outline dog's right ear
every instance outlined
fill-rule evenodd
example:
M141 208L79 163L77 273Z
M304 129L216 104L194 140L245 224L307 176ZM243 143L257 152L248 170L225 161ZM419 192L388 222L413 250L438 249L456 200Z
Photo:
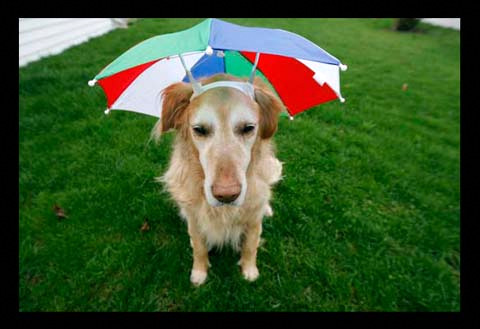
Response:
M259 132L262 139L267 139L271 138L277 129L278 121L278 117L284 108L282 101L272 93L265 83L257 76L254 81L255 89L254 93L256 102L259 106L260 110L259 126L260 128Z
M163 94L163 99L161 117L161 133L165 132L171 129L178 129L183 121L185 120L185 110L189 104L193 91L191 84L179 82L171 85L164 89Z

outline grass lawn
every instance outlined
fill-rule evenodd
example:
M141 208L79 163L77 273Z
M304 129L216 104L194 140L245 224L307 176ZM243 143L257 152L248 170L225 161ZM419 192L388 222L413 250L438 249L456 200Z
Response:
M154 180L166 170L171 149L172 134L165 135L159 144L147 143L156 118L115 110L108 116L104 115L106 100L100 87L90 88L86 83L107 64L133 45L151 36L189 28L202 19L145 19L53 56L19 69L19 311L460 311L460 184L459 180L460 116L460 39L458 31L420 24L420 30L414 33L401 33L390 30L392 19L227 19L234 23L285 29L300 34L318 44L350 67L341 76L342 93L347 103L331 102L305 112L291 121L282 117L275 138L278 158L284 163L284 179L274 188L274 216L264 220L264 243L258 254L259 279L251 284L244 280L237 265L238 256L230 249L210 253L211 268L205 285L194 289L189 280L192 257L187 230L170 198ZM64 208L68 218L58 221L52 209L54 203ZM151 229L141 233L140 228L147 217Z

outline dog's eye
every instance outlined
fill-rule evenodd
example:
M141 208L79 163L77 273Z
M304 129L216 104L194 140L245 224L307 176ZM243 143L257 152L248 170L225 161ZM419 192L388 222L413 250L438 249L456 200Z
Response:
M240 132L245 135L246 134L250 133L251 132L255 129L255 125L251 124L246 124L248 125L243 126Z
M192 128L194 132L197 136L207 136L209 132L207 128L203 126L193 126Z

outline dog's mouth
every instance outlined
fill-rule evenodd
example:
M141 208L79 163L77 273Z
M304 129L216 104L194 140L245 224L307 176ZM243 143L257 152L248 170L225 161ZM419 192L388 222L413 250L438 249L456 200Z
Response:
M215 207L238 207L238 206L232 203L227 203L219 202L215 205L212 206Z
M238 196L235 200L229 201L227 202L219 200L215 198L212 199L214 200L209 200L209 198L207 198L207 202L213 207L238 207L242 206L243 202L244 201L239 200L239 198Z
M231 202L222 202L217 200L217 202L213 205L211 206L216 207L239 207L242 205L235 201Z

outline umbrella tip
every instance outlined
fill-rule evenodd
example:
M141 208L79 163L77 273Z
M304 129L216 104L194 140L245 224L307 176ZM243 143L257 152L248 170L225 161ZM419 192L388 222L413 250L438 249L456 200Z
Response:
M211 55L213 54L213 50L211 46L209 45L208 45L205 51L205 52L207 55Z
M110 112L111 111L110 108L108 108L104 111L105 115L108 115Z
M340 96L339 95L339 99L341 103L345 103L345 98L344 98Z
M93 80L88 81L88 85L91 87L92 87L96 84L97 80L95 79L91 79Z
M289 116L289 120L292 121L294 120L294 117L290 115Z
M340 63L339 66L342 71L346 71L348 68L348 66Z

